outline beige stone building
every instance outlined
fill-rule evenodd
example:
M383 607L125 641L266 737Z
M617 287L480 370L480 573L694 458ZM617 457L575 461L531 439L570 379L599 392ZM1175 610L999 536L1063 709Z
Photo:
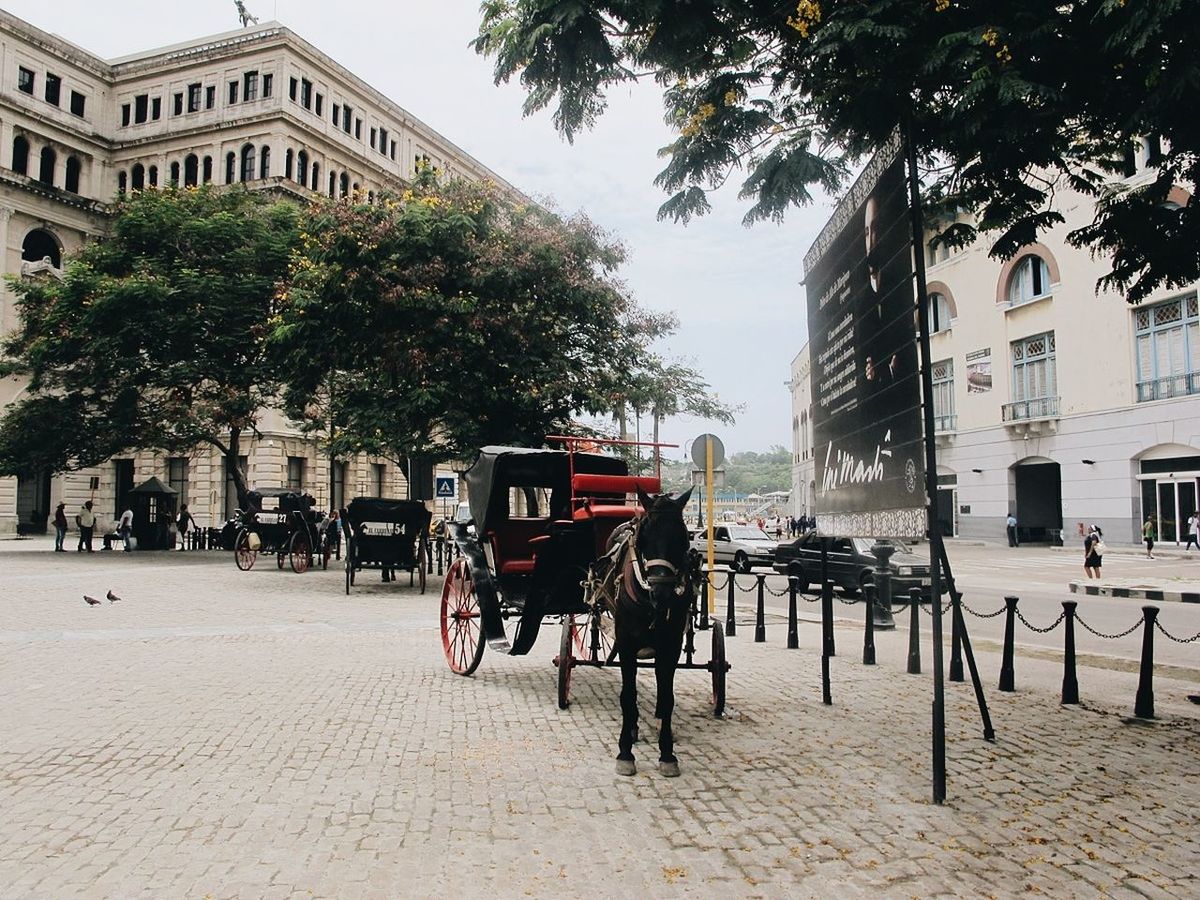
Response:
M108 205L117 193L166 185L233 184L283 192L301 199L322 195L338 197L401 188L419 163L433 164L449 174L495 181L515 193L500 177L281 24L268 23L107 61L0 11L0 246L4 273L31 278L60 277L64 260L105 227ZM218 454L201 447L192 456L172 458L140 453L88 470L57 476L0 479L0 531L38 529L60 499L72 514L86 498L95 499L102 524L119 514L125 491L153 474L178 489L201 525L220 523L237 501ZM389 461L366 458L330 461L270 409L259 423L260 436L248 442L244 463L251 486L293 486L310 492L323 506L340 505L356 494L404 496L408 486ZM0 289L0 330L10 331L17 325L11 292ZM0 383L0 405L19 397L25 385L12 379Z
M1056 206L1066 220L1004 265L989 258L983 241L960 252L925 248L928 278L935 419L938 447L938 517L946 534L1003 541L1007 513L1014 512L1023 541L1075 541L1078 523L1100 524L1109 543L1139 541L1142 522L1150 516L1163 543L1183 543L1200 487L1200 319L1197 314L1197 286L1160 291L1135 309L1116 293L1097 290L1097 281L1109 271L1108 261L1069 246L1066 235L1094 218L1093 201L1063 186L1056 191ZM1152 176L1145 166L1158 148L1146 140L1127 160L1130 184ZM793 416L799 418L808 407L805 380L793 363ZM1178 187L1172 196L1180 204L1187 202L1187 193ZM807 452L798 433L796 454Z

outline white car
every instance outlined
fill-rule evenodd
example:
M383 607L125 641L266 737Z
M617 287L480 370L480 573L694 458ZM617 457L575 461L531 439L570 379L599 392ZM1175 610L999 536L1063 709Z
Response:
M714 558L716 565L730 565L736 572L748 573L754 565L769 566L773 563L778 542L757 526L720 523L713 526ZM707 562L707 528L701 528L693 534L692 551L699 554L702 561Z

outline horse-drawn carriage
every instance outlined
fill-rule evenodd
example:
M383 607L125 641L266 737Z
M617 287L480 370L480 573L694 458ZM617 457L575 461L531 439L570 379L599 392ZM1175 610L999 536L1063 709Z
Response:
M238 511L238 529L234 544L234 556L237 567L244 571L252 568L259 554L275 554L278 569L283 569L285 559L289 560L292 570L297 573L306 572L318 558L323 568L327 568L329 555L322 528L312 507L313 499L307 495L284 488L265 488L249 491L247 509Z
M441 599L441 632L445 656L453 672L468 676L478 668L485 645L514 656L529 653L545 618L557 618L562 623L558 658L560 708L569 706L571 672L574 667L612 665L621 655L614 638L613 609L624 578L641 584L625 584L626 593L641 594L644 602L668 582L677 606L685 659L677 665L711 672L713 710L718 716L724 711L726 664L722 626L712 621L712 655L707 663L695 662L694 632L710 625L696 601L696 572L688 568L688 534L683 525L682 510L687 498L649 497L662 489L659 476L632 476L624 459L578 449L583 441L562 438L567 450L485 447L465 477L475 534L462 523L449 523L450 533L462 554L447 572ZM666 561L666 551L644 556L641 538L653 531L640 525L656 517L648 504L669 513L678 532L677 564ZM655 659L620 659L622 667L656 667ZM511 641L504 625L507 619L517 620ZM652 647L640 647L626 656L645 657Z
M350 593L357 572L368 568L381 570L384 581L394 581L396 569L410 573L410 586L417 578L421 594L425 592L429 552L429 527L432 514L421 501L359 497L352 500L343 513L342 518L347 538L346 569L346 594Z

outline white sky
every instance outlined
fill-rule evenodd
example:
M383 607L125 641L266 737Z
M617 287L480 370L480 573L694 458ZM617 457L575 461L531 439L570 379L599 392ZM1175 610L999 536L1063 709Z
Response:
M684 444L706 430L722 436L728 452L790 445L789 366L806 337L802 256L829 214L831 202L792 212L783 226L760 224L746 230L740 223L748 204L736 198L736 183L712 198L714 212L686 227L656 220L656 210L666 196L651 183L662 166L655 152L673 137L662 121L660 94L653 85L625 86L611 93L609 109L596 128L569 145L554 131L548 112L522 119L520 85L493 86L490 61L479 57L467 46L478 30L477 0L246 0L249 11L264 21L277 19L523 190L540 198L551 198L563 212L581 210L624 242L630 255L622 276L643 306L677 311L682 326L662 351L699 367L722 399L746 406L735 427L683 418L664 424L661 439ZM186 3L139 0L7 0L7 11L108 59L239 27L233 0L192 0Z

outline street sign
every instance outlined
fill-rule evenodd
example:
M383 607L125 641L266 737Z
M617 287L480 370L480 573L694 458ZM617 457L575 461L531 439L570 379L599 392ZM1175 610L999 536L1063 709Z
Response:
M702 434L693 441L691 447L691 458L697 469L704 470L709 465L716 469L722 464L725 458L725 452L723 444L719 438L711 434ZM711 440L712 455L711 464L707 457L706 443Z
M456 500L458 495L458 475L438 475L435 480L435 497L439 499Z

